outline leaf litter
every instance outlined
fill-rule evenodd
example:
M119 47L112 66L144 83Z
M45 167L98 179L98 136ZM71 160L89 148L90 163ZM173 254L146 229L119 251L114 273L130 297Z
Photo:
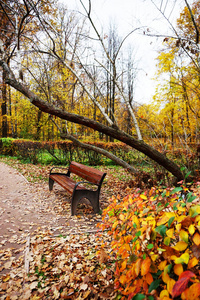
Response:
M1 207L0 216L4 218L7 230L6 234L0 236L0 299L4 300L49 299L115 299L118 293L114 288L114 279L115 257L110 256L110 240L105 231L98 235L96 224L101 222L101 215L93 215L91 208L85 202L79 205L78 215L71 217L70 212L70 202L63 191L55 188L53 193L47 192L48 184L43 180L48 178L50 166L37 166L29 164L24 165L17 161L12 161L12 166L19 170L30 182L31 186L24 192L19 192L20 201L12 201L10 195L2 200L5 207ZM101 193L101 205L103 209L109 205L110 197L118 195L122 198L131 192L131 188L125 180L120 180L121 175L129 181L128 174L123 170L116 171L117 177L104 167L107 174ZM26 218L20 216L20 225L17 229L13 226L16 222L13 212L23 208ZM29 196L29 189L33 196L32 200ZM29 206L25 201L28 196ZM1 191L7 187L0 186ZM33 214L37 217L32 219ZM10 176L14 175L10 171Z
M31 237L29 251L25 258L29 263L28 273L26 273L24 266L24 255L20 256L17 260L14 261L10 251L3 254L11 258L3 266L3 268L9 269L9 273L5 274L1 277L0 290L0 296L2 300L33 299L114 299L116 295L114 288L114 264L107 254L100 252L97 256L97 251L105 241L109 239L105 232L100 236L94 233L70 234L66 236L55 237L51 237L51 232L47 232Z
M6 195L2 202L2 206L0 212L3 222L1 223L4 233L0 235L0 299L4 300L31 299L113 299L117 296L114 287L114 259L111 260L106 252L100 248L107 239L109 245L108 237L105 231L100 238L96 224L101 222L101 215L94 215L90 206L83 202L79 206L78 211L78 215L72 217L70 213L70 199L67 199L66 194L58 188L54 188L53 194L48 191L48 185L43 178L48 178L49 170L49 166L22 165L21 163L13 161L12 166L19 170L27 178L35 179L27 184L25 190L20 190L20 184L16 183L19 191ZM115 179L108 174L107 179L101 193L101 205L103 210L109 203L109 198L113 193L117 194L122 191L119 180ZM13 169L9 172L9 176L16 176L17 172ZM4 191L12 187L11 186L0 186ZM16 217L16 213L21 210L23 212ZM28 249L27 252L27 242L30 238ZM108 254L110 250L108 245Z

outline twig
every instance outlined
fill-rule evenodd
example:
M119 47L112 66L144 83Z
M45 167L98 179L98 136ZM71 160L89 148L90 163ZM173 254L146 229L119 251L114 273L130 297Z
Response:
M24 263L26 273L30 272L29 271L29 258L28 258L30 246L30 236L28 236L27 239L25 251L25 265Z

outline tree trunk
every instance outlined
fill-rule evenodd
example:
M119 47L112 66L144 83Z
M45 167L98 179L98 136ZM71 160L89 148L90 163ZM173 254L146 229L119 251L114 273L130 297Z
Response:
M3 68L6 73L6 83L10 85L17 90L27 97L32 104L37 107L42 111L47 113L51 115L54 115L62 119L88 127L105 134L126 144L139 151L143 153L163 167L170 172L179 180L183 180L183 175L178 165L176 165L173 161L169 160L166 156L159 152L155 149L141 140L138 140L119 129L114 127L110 127L102 124L93 120L80 115L75 114L64 111L41 99L35 94L31 91L23 84L17 81L13 73L9 67L4 60L0 60L0 64Z
M7 130L8 132L7 127L7 93L5 80L6 78L6 74L5 70L3 70L2 75L2 102L1 106L2 114L2 137L7 137Z

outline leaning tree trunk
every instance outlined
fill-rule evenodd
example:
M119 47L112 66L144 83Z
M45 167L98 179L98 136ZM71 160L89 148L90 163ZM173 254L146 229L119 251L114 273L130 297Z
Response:
M37 107L42 111L47 113L51 115L54 115L62 119L88 127L107 135L122 142L143 153L163 167L170 172L179 180L183 180L183 175L178 165L176 164L154 148L147 144L142 140L138 140L116 127L110 127L102 124L86 117L64 111L47 102L43 100L31 91L23 84L17 81L13 73L9 67L4 60L0 60L0 64L3 68L6 73L6 83L22 93L23 95L27 97L32 104Z

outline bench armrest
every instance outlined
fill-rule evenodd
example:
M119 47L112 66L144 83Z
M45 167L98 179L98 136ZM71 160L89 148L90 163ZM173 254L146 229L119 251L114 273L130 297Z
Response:
M89 184L94 185L98 187L101 185L87 181L79 181L81 182L77 182L75 185L74 189L75 189L79 186L78 185L83 184L86 183L84 184Z

